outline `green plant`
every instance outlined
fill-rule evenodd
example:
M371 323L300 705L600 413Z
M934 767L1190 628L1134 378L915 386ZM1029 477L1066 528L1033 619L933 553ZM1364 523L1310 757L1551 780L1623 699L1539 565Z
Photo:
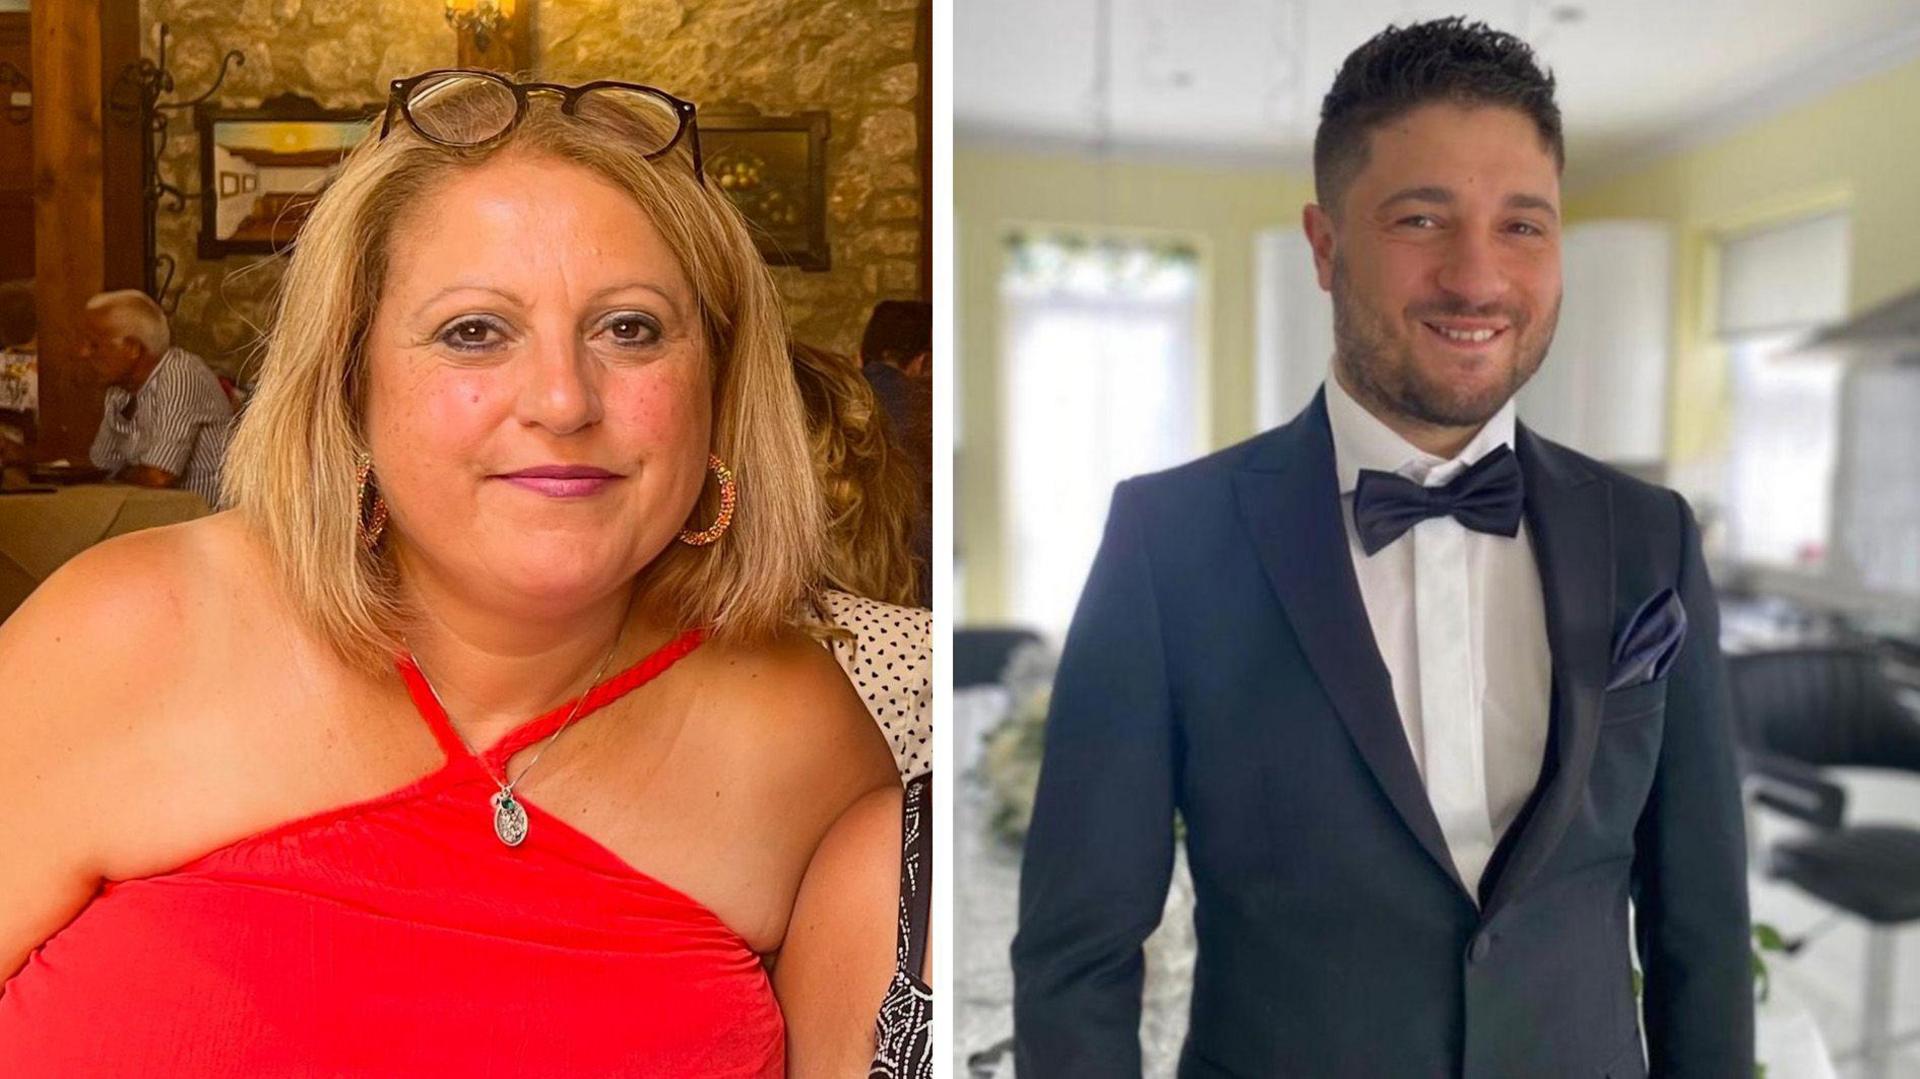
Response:
M1763 1003L1770 999L1770 973L1762 953L1789 954L1791 950L1785 938L1777 928L1769 923L1754 922L1751 931L1753 946L1750 953L1751 969L1757 1001ZM1636 963L1631 972L1633 991L1637 1000L1642 998L1644 989L1643 975ZM1756 1079L1766 1079L1766 1067L1764 1063L1756 1064Z

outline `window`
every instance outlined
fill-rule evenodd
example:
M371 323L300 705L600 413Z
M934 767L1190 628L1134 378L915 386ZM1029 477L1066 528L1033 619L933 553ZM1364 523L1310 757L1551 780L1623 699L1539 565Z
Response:
M1826 565L1833 503L1832 492L1837 452L1839 390L1843 368L1830 359L1794 355L1800 334L1773 335L1736 343L1729 349L1734 407L1727 495L1730 552L1741 561L1819 571Z
M1839 453L1835 555L1849 578L1873 593L1920 597L1920 422L1920 348L1915 348L1898 363L1856 366L1848 372L1843 389L1843 435Z
M1101 537L1113 485L1128 477L1192 458L1202 446L1199 322L1203 271L1196 247L1179 242L1061 233L1021 233L1009 237L1000 289L1003 308L1003 377L1008 616L1061 640Z
M1729 352L1732 415L1725 482L1728 554L1737 561L1824 574L1833 541L1835 473L1841 437L1839 404L1844 367L1832 358L1798 353L1795 347L1814 330L1845 318L1850 246L1849 221L1845 214L1827 214L1731 237L1721 241L1717 333Z

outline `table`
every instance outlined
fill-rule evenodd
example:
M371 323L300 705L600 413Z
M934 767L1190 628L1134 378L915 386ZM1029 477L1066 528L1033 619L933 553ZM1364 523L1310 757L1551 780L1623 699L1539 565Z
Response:
M141 529L186 521L212 512L200 494L185 489L161 489L112 484L87 484L60 488L52 492L0 494L0 621L11 615L30 593L60 566L86 548L105 539Z

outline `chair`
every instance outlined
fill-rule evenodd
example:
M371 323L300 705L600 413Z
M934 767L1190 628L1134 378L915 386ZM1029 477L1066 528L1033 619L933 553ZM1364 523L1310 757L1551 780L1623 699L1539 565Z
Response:
M1035 631L1019 627L959 627L954 630L953 657L953 684L956 689L999 682L1015 652L1023 645L1042 642L1041 636Z
M1891 824L1846 824L1846 790L1820 772L1824 766L1870 766L1899 769L1920 775L1920 720L1902 708L1875 655L1864 649L1818 648L1731 656L1728 665L1749 793L1754 801L1812 827L1808 834L1774 843L1764 863L1768 874L1868 923L1861 1057L1863 1079L1883 1079L1895 1041L1892 1031L1894 938L1898 928L1920 919L1920 828Z

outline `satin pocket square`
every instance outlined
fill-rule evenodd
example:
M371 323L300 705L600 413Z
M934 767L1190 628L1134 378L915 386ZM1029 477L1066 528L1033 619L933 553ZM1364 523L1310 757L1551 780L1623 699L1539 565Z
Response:
M1606 689L1610 691L1651 682L1664 676L1679 652L1687 632L1687 619L1683 604L1675 591L1669 587L1652 596L1639 607L1615 641Z

